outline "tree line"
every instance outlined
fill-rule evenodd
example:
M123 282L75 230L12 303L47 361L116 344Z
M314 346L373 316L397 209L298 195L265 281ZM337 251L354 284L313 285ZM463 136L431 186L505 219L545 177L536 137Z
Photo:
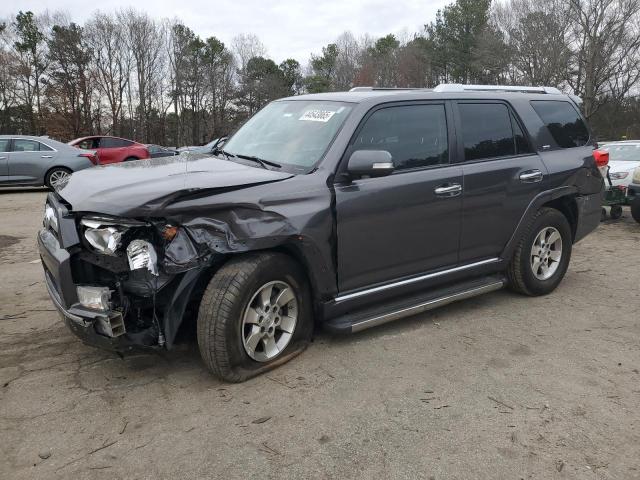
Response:
M357 37L347 31L302 64L293 57L277 63L268 57L266 48L255 34L240 34L227 45L215 37L203 38L178 20L159 20L132 8L109 13L97 12L81 26L63 12L39 14L24 11L0 22L0 133L44 134L64 140L92 134L111 134L144 142L176 146L204 143L212 138L229 133L271 100L289 95L344 90L363 85L382 87L432 87L440 83L465 83L555 86L583 98L583 111L599 138L640 137L640 104L638 94L640 75L640 0L456 0L441 10L420 32Z

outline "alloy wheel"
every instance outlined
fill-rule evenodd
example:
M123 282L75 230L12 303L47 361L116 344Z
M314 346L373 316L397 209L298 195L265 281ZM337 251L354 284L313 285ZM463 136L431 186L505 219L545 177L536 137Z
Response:
M560 233L555 227L545 227L536 236L531 249L530 261L533 274L538 280L546 280L552 277L558 269L562 256L562 238Z
M298 301L292 287L287 283L280 281L274 281L266 284L259 288L251 298L243 316L242 327L243 346L247 354L253 359L260 362L264 362L274 359L284 350L289 343L294 333L298 318Z
M49 182L52 188L57 191L64 187L67 183L72 173L62 170L56 170L51 173L49 178Z

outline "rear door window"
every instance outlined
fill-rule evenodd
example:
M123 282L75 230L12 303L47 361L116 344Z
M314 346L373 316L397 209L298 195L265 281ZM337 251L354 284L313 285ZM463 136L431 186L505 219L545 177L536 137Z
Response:
M40 143L36 141L32 140L22 139L13 139L13 145L12 152L26 152L39 151L39 147Z
M9 149L9 144L10 140L8 139L0 139L0 152L7 152Z
M77 147L81 149L85 149L89 150L98 148L98 139L94 138L89 138L81 141L75 145Z
M570 148L583 146L587 144L590 138L588 130L585 124L577 110L571 103L564 101L540 100L531 101L531 105L547 127L558 146L562 148Z
M391 154L395 168L399 170L414 168L429 167L448 163L448 140L445 108L444 104L424 104L388 107L377 110L367 119L363 127L352 142L351 151L362 150L386 150Z
M133 142L127 140L116 138L105 137L105 138L100 139L100 148L116 148L127 147L133 144Z
M469 161L525 154L533 152L522 129L507 106L501 103L458 103L458 110L460 114L461 132L461 139L464 151L464 160Z

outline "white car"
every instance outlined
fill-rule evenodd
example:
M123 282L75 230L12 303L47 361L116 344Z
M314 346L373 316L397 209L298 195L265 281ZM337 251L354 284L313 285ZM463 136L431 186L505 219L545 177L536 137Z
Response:
M600 149L609 152L609 176L613 186L621 186L628 187L632 180L633 172L636 167L640 167L640 140L625 141L613 142L604 144Z

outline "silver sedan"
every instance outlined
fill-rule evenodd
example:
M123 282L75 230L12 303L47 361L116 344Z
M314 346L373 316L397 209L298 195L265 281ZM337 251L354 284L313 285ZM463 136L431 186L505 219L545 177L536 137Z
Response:
M94 166L97 162L95 151L79 149L46 137L42 137L18 135L0 135L0 186L46 186L57 191L65 185L73 172Z

